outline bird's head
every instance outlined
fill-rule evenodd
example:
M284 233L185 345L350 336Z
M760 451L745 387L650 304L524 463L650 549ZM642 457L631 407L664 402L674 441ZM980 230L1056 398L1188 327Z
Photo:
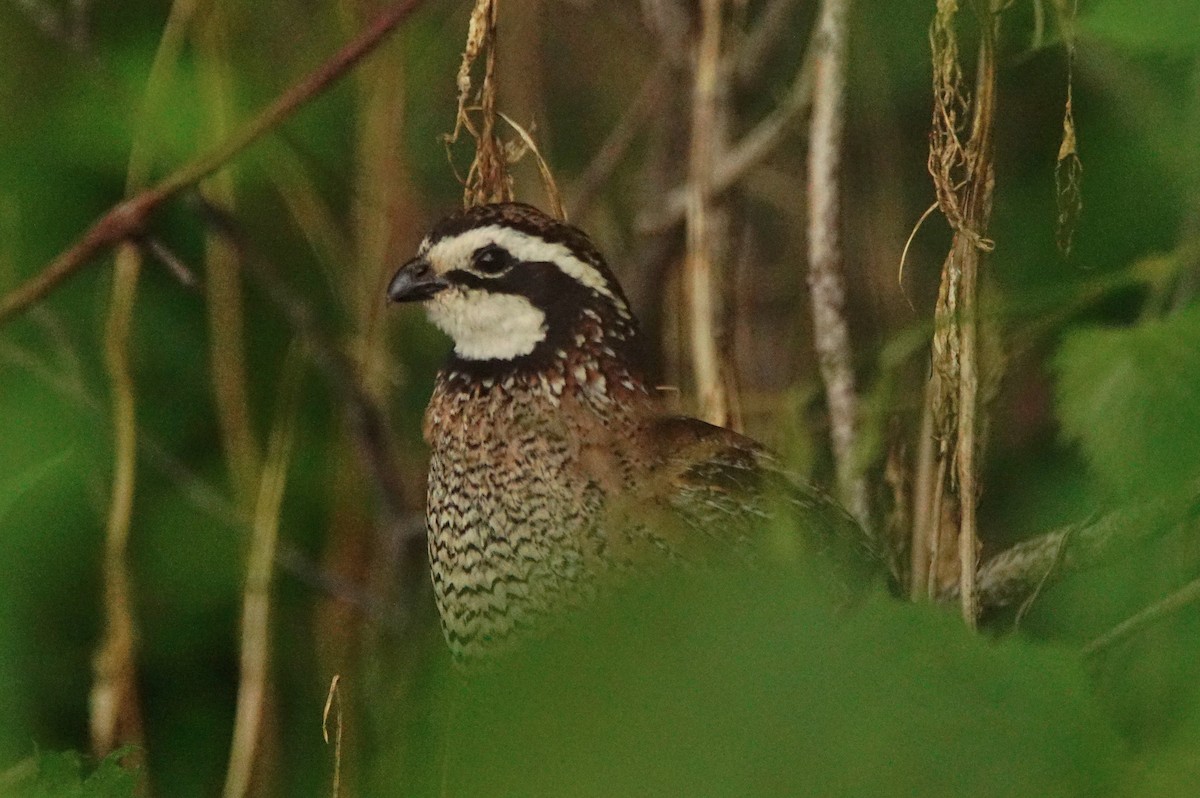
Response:
M439 221L421 243L416 256L399 269L387 288L392 302L421 302L432 322L452 338L458 367L496 369L538 369L586 348L619 359L633 357L637 346L638 327L619 284L586 234L525 204L501 203L471 207Z

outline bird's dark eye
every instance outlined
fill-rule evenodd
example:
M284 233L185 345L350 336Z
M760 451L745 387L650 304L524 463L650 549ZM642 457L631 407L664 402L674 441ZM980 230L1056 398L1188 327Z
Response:
M475 269L483 274L498 275L510 269L514 263L514 258L507 250L495 244L490 244L476 250L472 257L472 262Z

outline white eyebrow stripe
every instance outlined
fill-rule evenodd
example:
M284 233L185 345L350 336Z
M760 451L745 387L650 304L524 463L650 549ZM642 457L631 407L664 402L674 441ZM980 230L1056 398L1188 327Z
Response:
M489 225L444 238L431 245L425 254L437 273L442 274L453 269L467 267L475 250L493 242L502 247L519 260L533 262L551 262L566 274L592 290L610 299L618 308L626 309L625 302L612 291L603 275L595 268L580 259L564 244L545 240L502 225Z

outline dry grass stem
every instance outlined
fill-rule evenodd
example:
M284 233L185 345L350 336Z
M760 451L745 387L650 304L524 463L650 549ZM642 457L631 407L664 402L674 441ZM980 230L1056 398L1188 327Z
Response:
M468 207L481 204L514 200L513 178L507 167L532 151L550 204L548 211L560 219L566 219L565 209L553 175L529 131L509 117L497 111L498 84L496 78L497 46L496 35L499 0L477 0L470 18L467 37L457 77L458 103L454 130L443 137L449 157L453 165L451 148L465 131L474 142L474 156L465 177L459 177L464 186L464 205ZM501 140L497 128L497 119L504 121L517 133L519 141L506 143ZM482 56L484 60L483 76L477 91L471 74L474 65Z
M342 704L339 688L340 674L335 674L331 680L322 714L322 736L327 745L330 741L328 723L331 710L336 707L335 720L334 755L334 770L332 780L332 798L338 798L340 793L343 729Z
M1076 128L1073 113L1073 82L1076 47L1075 24L1078 8L1078 0L1054 0L1067 51L1067 84L1063 118L1063 132L1055 167L1056 196L1058 212L1056 234L1058 247L1065 257L1070 255L1075 229L1082 211L1082 162L1078 152Z
M937 551L940 521L944 514L957 519L957 579L962 616L973 627L980 613L976 579L979 548L976 507L980 490L976 462L980 435L979 274L983 255L995 246L986 236L994 190L992 137L995 117L996 47L999 19L984 2L978 5L981 32L973 100L964 98L956 29L958 8L956 0L939 0L930 35L934 69L934 104L929 165L940 208L956 233L944 265L935 314L930 401L933 417L932 434L937 443L933 505L920 513L930 524L913 532L930 536L930 543L914 541L913 550L924 549ZM947 575L942 561L932 560L927 582L931 596ZM960 134L970 113L969 139L963 144ZM944 498L957 500L951 512L940 504Z
M137 635L127 558L136 483L138 439L136 415L136 395L129 349L142 253L136 245L124 242L117 251L104 338L105 365L112 394L112 425L114 433L113 477L103 563L104 598L102 635L94 657L94 680L89 698L89 721L93 753L102 757L124 744L144 746L140 705L137 690ZM146 121L151 110L158 108L171 81L197 5L196 0L177 0L172 6L151 67L127 171L126 195L135 195L147 183L152 166L154 137Z
M687 249L683 276L690 358L697 393L699 418L721 426L729 424L729 400L722 376L718 343L719 298L717 292L717 272L721 267L726 245L723 226L712 200L711 179L719 145L718 138L725 125L727 87L721 85L722 0L702 0L701 23L693 79L691 145L689 155L686 224Z
M294 343L282 367L275 418L259 483L248 560L241 621L240 676L230 758L223 795L227 798L241 798L247 794L256 766L261 727L267 695L270 655L270 585L277 546L281 509L293 445L303 361Z
M474 143L475 152L465 178L460 178L464 186L464 207L513 200L513 180L508 171L506 149L496 130L496 31L499 0L477 0L470 17L467 37L457 77L458 103L454 130L443 138L452 164L451 149L465 130ZM482 55L484 59L483 78L477 91L471 74L474 65ZM478 113L478 123L471 117Z
M527 152L532 152L538 168L549 203L549 210L555 217L565 221L568 219L558 186L547 161L542 155L529 131L501 112L497 114L511 127L517 132ZM517 155L513 160L521 156Z

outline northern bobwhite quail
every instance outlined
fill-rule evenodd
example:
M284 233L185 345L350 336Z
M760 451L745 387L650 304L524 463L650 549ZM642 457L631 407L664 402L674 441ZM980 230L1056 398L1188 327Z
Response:
M643 376L640 331L621 287L586 234L525 204L503 203L472 207L441 220L422 241L416 256L397 272L387 291L392 302L422 302L430 320L453 339L454 349L438 377L425 417L424 435L431 448L427 504L428 543L436 598L445 637L457 658L470 659L496 651L549 617L587 602L607 582L625 572L642 572L661 562L693 563L729 550L751 551L756 528L778 509L780 496L806 537L822 542L861 534L846 514L821 494L788 481L762 446L744 436L691 418L661 415Z

